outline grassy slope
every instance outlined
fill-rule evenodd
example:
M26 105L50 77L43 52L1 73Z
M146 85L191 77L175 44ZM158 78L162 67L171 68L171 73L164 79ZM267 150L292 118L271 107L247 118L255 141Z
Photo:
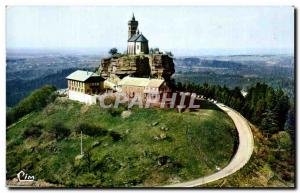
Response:
M288 161L293 160L289 151L284 150L279 152L272 145L271 139L266 138L255 126L250 124L254 136L255 146L254 151L251 158L247 164L240 170L233 174L227 177L208 184L203 185L202 187L242 187L246 188L257 187L261 188L278 187L286 188L295 186L294 181L294 163L288 163ZM285 180L283 176L292 176L290 177L285 177ZM290 157L292 159L287 159Z
M202 110L195 112L187 112L179 114L172 110L148 109L135 109L130 117L125 119L118 115L113 115L106 110L102 110L97 106L86 106L79 103L69 101L59 97L55 102L49 105L41 112L33 113L17 124L7 129L7 179L13 178L20 169L24 169L29 173L48 182L68 186L103 186L107 187L146 186L178 182L192 179L209 174L214 173L216 166L224 167L228 164L235 150L235 139L236 133L233 122L227 115L212 105L202 103ZM91 149L91 162L90 166L85 158L76 161L75 157L80 154L80 136L73 127L82 122L92 123L108 130L120 133L123 138L119 141L113 141L112 137L108 135L94 137L83 135L84 153L96 142L100 143ZM66 127L72 129L70 136L62 140L57 140L48 132L51 123L57 121L63 121ZM41 137L24 138L22 134L33 123L37 123L43 126ZM161 164L157 161L165 156L169 159L165 164ZM153 138L165 135L165 139L156 140ZM167 127L167 131L161 130L161 127ZM153 122L159 122L154 127Z

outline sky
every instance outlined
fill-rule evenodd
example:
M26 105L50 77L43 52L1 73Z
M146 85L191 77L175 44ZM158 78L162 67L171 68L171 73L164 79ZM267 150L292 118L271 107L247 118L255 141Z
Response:
M121 52L126 51L128 31L128 26L127 22L131 19L133 11L136 19L139 21L139 30L149 41L149 47L158 47L162 50L171 51L176 54L198 53L206 54L219 52L221 53L242 54L256 53L276 53L293 54L294 46L294 11L293 7L284 6L262 7L235 7L225 6L221 7L173 6L132 7L78 6L8 6L6 9L6 45L7 49L76 49L86 50L93 49L105 50L116 46Z

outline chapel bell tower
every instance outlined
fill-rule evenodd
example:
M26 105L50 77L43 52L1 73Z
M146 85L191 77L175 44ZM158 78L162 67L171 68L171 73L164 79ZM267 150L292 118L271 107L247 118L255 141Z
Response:
M135 20L135 17L133 13L132 19L129 21L128 22L128 39L129 39L134 35L136 34L138 26L138 21Z

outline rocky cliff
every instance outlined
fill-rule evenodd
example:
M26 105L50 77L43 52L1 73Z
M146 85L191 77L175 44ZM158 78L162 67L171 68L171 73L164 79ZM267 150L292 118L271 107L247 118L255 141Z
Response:
M124 55L111 57L102 59L99 69L99 73L102 77L107 78L111 77L112 75L116 75L123 79L124 76L131 75L137 77L148 77L163 78L167 80L170 78L175 71L174 65L173 58L172 58L165 54L153 54L149 55Z

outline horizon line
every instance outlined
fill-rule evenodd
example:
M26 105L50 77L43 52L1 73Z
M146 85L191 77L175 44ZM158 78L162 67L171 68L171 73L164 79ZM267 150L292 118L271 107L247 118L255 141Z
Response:
M289 48L264 48L266 49L258 48L254 48L232 49L213 48L193 49L186 49L182 48L184 49L163 49L160 51L170 51L174 54L178 56L184 56L217 55L271 55L287 55L294 56L294 47L293 49ZM52 48L24 47L20 47L18 48L6 48L6 54L9 54L9 52L27 51L40 52L53 52L62 51L66 53L69 52L73 52L88 54L86 53L91 52L90 54L97 54L93 52L103 52L98 54L108 54L109 49L113 47L93 47L85 48L87 47L77 48ZM124 49L121 53L127 51ZM115 48L119 49L121 48L117 47ZM200 53L195 53L195 52L199 52Z

